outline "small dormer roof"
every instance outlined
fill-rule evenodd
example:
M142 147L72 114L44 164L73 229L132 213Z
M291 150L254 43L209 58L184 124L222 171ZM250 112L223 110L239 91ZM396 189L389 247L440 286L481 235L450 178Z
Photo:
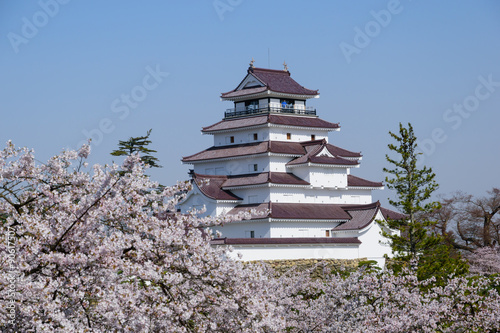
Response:
M318 90L313 90L305 88L292 79L289 70L278 70L259 68L249 67L246 76L234 90L221 94L221 98L224 100L232 100L239 99L266 92L269 94L290 95L294 97L300 96L305 99L319 96Z
M358 160L361 156L361 154L355 153L330 145L324 140L316 140L300 143L304 148L306 153L302 156L295 159L287 163L286 166L289 167L308 164L336 165L351 166L358 166L359 164ZM343 155L344 155L351 155L346 158ZM356 156L358 158L352 158Z

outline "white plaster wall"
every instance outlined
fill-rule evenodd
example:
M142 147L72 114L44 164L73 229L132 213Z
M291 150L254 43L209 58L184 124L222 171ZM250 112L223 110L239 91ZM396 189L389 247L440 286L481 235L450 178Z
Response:
M280 100L281 99L271 98L270 101L270 107L274 108L278 108L281 107Z
M223 169L223 175L235 175L253 173L259 173L269 171L269 160L268 156L258 156L254 157L237 158L226 160L212 161L200 162L193 165L194 172L200 174L220 174L216 171ZM253 164L257 164L257 171L253 171Z
M268 104L268 99L266 98L264 99L260 99L259 102L259 108L264 108L268 107L269 103Z
M212 230L221 232L222 237L235 238L249 238L248 233L245 232L254 231L255 238L270 238L269 227L269 222L257 222L243 221L241 222L229 223L222 226L213 227Z
M296 245L266 246L260 246L256 245L252 246L233 246L233 251L229 255L235 259L238 259L238 252L242 255L241 261L264 260L302 259L354 259L358 258L358 246L341 245L325 244L316 245L304 245L300 246Z
M371 191L373 191L368 189L366 190L350 189L344 193L342 193L342 197L341 199L342 203L353 204L364 204L371 203L372 201L372 196Z
M214 146L219 146L241 144L255 142L253 139L253 134L257 133L258 137L258 141L265 141L269 140L278 141L287 141L296 142L311 141L311 135L315 135L315 140L320 140L324 139L328 141L328 133L327 131L308 129L302 129L286 128L274 127L266 128L243 129L213 134ZM229 139L232 135L234 138L234 143L230 143ZM287 140L287 133L291 133L291 140Z
M345 188L347 185L347 168L318 167L313 166L309 167L305 166L301 166L299 167L287 168L290 170L296 175L301 178L309 182L313 187L338 188Z
M315 140L320 140L324 139L328 141L328 132L319 130L309 129L297 129L291 128L271 127L269 132L269 136L270 140L275 141L285 141L296 142L311 141L311 135L315 135ZM289 141L287 138L287 133L291 133L291 138Z
M236 103L235 104L235 110L238 111L244 111L245 109L245 102L238 102Z
M294 158L292 157L271 156L270 158L269 169L268 171L277 172L290 172L290 170L287 170L286 163L287 163Z
M321 221L301 223L297 222L271 222L270 234L272 238L282 238L295 237L299 238L304 237L326 237L326 231L331 230L340 223L334 222L319 222Z
M365 257L369 260L375 260L380 267L384 267L385 261L384 256L386 255L392 258L392 250L385 237L382 236L381 231L382 230L379 224L375 222L377 220L382 220L384 219L380 211L376 215L375 219L368 227L360 231L355 230L343 232L337 232L332 234L333 237L357 237L361 242L359 249L359 257Z
M251 187L253 188L234 189L230 191L244 200L242 204L258 203L269 202L270 200L270 191L271 191L269 187ZM257 197L257 201L251 202L249 197L253 196L251 197Z
M381 233L382 229L378 223L374 221L370 226L359 235L359 239L362 243L360 247L360 257L366 257L370 260L378 260L384 257L384 255L392 256L392 251L390 245L387 244L387 239L383 237ZM379 211L376 216L375 220L384 220L384 219L380 211Z
M199 210L205 207L206 211L199 215L203 217L210 216L217 216L217 209L215 201L209 200L203 195L199 193L196 188L191 195L185 200L178 205L179 209L181 209L181 213L185 213L192 210L194 208Z
M261 141L265 141L267 136L267 129L257 128L253 129L218 133L214 134L213 141L214 139L214 146L221 146L241 144L254 142ZM234 138L234 143L230 143L229 139L232 135ZM255 132L257 135L257 140L252 139Z

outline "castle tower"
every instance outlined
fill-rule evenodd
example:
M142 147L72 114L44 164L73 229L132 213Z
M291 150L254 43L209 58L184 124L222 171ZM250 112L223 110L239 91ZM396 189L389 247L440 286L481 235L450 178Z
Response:
M185 212L192 208L206 208L206 215L216 216L225 213L232 214L253 209L265 211L265 215L255 215L251 219L233 223L217 228L224 237L213 241L218 246L231 245L242 254L243 260L334 258L343 259L366 258L383 262L383 254L390 254L390 247L381 244L380 226L374 221L389 217L398 219L402 215L380 207L379 202L372 202L371 190L383 189L382 183L362 179L351 174L351 170L359 168L362 155L328 143L328 133L341 130L339 124L326 121L318 117L315 109L307 104L308 100L320 97L318 91L305 88L293 80L287 68L280 70L255 68L252 61L245 76L235 89L221 95L222 100L234 102L234 107L225 111L223 120L202 129L203 134L213 135L213 146L200 152L183 158L183 163L194 165L191 174L194 186L180 205L181 211Z

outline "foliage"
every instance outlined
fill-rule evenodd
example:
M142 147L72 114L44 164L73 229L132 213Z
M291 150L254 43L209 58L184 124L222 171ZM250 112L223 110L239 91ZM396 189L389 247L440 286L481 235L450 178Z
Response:
M389 239L395 256L395 263L393 267L397 273L405 267L409 267L409 263L414 260L419 259L416 269L418 278L422 280L434 277L436 285L442 286L446 284L449 275L465 275L468 271L468 266L462 259L459 253L451 249L442 236L432 232L432 227L436 226L436 221L429 217L435 211L440 208L439 202L430 201L432 193L438 188L432 169L425 166L419 169L418 164L417 139L410 123L406 129L400 122L399 134L389 132L392 138L396 140L397 144L388 144L389 149L396 154L395 159L386 154L387 161L393 165L393 169L384 168L384 171L393 177L386 177L387 186L396 191L397 200L388 199L391 204L401 210L407 217L400 220L393 220L389 219L385 222L385 226L393 230L398 230L400 233L393 233L383 229L382 233Z
M11 143L0 154L0 211L8 216L2 227L4 234L13 229L16 270L15 277L16 330L25 332L34 327L35 331L64 332L78 332L86 330L96 332L119 331L148 332L154 331L175 332L218 330L234 331L238 328L254 331L266 326L273 327L282 320L272 316L272 304L262 285L266 280L261 271L245 269L241 263L228 260L226 250L209 246L210 233L204 227L226 222L230 219L200 219L192 215L173 214L178 198L173 195L188 188L184 183L161 189L144 174L144 166L137 153L127 157L122 166L93 166L91 172L85 162L90 147L85 146L78 152L65 152L52 158L45 165L36 165L33 153L26 149L16 149ZM5 255L1 262L0 286L2 301L6 302L7 288L13 277ZM1 307L0 316L4 324L8 322L7 307ZM5 254L7 243L1 242L0 251Z
M132 137L125 141L119 140L119 148L111 153L111 155L116 156L130 156L135 153L139 153L144 164L145 164L151 167L161 168L162 166L158 164L159 159L151 155L158 151L150 149L146 147L153 142L149 139L152 129L150 129L145 136L136 137Z
M6 306L0 307L0 332L11 332L297 332L490 332L500 330L500 279L496 276L450 277L445 286L434 286L434 278L421 281L413 270L404 270L401 275L367 269L338 273L325 271L323 279L313 278L310 273L293 271L278 274L263 264L245 264L232 260L227 248L210 246L211 233L207 227L246 217L199 218L195 212L188 214L172 213L179 199L175 194L188 189L189 183L180 183L172 187L160 188L144 174L144 165L137 154L128 155L122 166L94 166L90 169L85 161L89 153L89 146L84 146L77 152L64 152L41 165L36 164L33 152L27 149L19 149L10 144L0 152L0 226L9 241L0 244L0 302L7 305L10 299L15 300L15 313ZM5 256L12 240L15 261Z
M384 231L384 235L390 240L393 251L399 257L408 260L415 259L425 251L439 243L440 239L428 233L428 227L434 223L432 221L419 219L422 214L438 208L438 202L427 202L438 186L434 179L435 175L430 168L424 167L419 169L417 165L418 154L416 150L416 138L411 124L406 128L400 123L399 135L389 131L390 136L397 141L397 145L392 143L388 145L389 149L398 155L394 158L386 155L387 161L393 165L393 169L386 168L382 170L393 177L386 177L387 187L396 191L396 200L389 199L390 204L399 209L407 217L400 220L388 220L386 226L391 229L400 231L400 233L391 233Z
M493 188L483 197L477 197L461 192L456 192L450 197L441 199L442 207L434 212L432 217L438 221L439 231L446 236L448 241L453 247L468 252L472 252L483 247L494 247L500 244L500 188Z

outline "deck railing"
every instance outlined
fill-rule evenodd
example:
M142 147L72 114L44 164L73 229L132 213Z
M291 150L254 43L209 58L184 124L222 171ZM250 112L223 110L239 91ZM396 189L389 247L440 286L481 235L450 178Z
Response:
M233 108L225 110L225 118L231 118L244 116L249 115L261 114L272 113L295 114L302 115L316 115L316 108L306 107L305 109L295 108L293 106L287 107L272 107L268 106L263 108L247 107L243 110L236 110Z

